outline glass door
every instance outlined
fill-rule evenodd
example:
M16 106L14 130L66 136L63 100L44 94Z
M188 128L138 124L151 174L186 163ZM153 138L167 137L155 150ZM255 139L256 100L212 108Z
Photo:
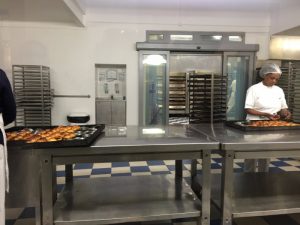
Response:
M140 51L139 54L139 125L164 125L168 124L168 109L169 105L168 101L169 83L169 52L165 51Z
M227 75L227 106L226 119L227 121L238 120L244 120L246 115L244 109L246 92L249 86L251 86L254 79L254 60L255 52L225 52L224 55L224 59L223 70L225 75Z

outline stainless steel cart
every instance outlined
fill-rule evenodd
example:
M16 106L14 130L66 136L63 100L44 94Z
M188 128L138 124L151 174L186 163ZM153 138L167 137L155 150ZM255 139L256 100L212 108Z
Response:
M205 133L219 141L221 145L220 151L223 157L222 177L212 177L212 199L220 208L222 212L222 225L231 225L233 218L296 213L300 212L300 172L276 173L241 173L235 174L233 168L234 159L258 159L275 157L276 158L300 157L300 139L299 141L300 130L256 131L252 131L246 132L224 126L223 124L213 124L210 129L202 125L192 125L193 128L201 133Z
M127 222L148 221L183 218L198 218L199 224L206 225L210 224L210 167L211 151L219 149L219 143L202 134L193 131L187 126L178 125L156 128L138 127L110 128L106 130L106 136L97 140L91 147L57 148L39 149L41 168L41 212L43 225L62 224L74 224L78 225L89 224L110 224ZM88 163L101 162L132 161L140 161L143 160L176 160L176 176L172 177L156 175L150 176L101 178L72 180L72 166L68 166L65 188L56 200L55 183L55 169L58 164ZM203 186L201 203L188 185L182 178L182 159L202 159ZM195 176L193 173L192 182Z
M52 101L53 94L50 87L50 68L45 66L33 65L13 65L12 69L13 73L13 84L16 101L17 111L16 126L51 126L51 113Z

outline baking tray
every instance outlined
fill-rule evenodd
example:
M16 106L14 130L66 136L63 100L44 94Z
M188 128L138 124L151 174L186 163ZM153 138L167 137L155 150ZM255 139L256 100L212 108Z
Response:
M300 130L300 123L294 122L295 123L299 124L299 126L279 126L261 127L255 127L247 125L248 122L249 124L249 121L225 121L225 125L231 127L236 128L243 131L269 131L286 130Z
M33 143L26 143L26 141L8 141L7 143L8 147L28 148L35 148L33 149L40 148L53 148L74 147L86 147L91 145L100 135L104 133L105 124L98 124L96 125L86 125L80 126L80 130L83 130L89 128L96 128L95 132L89 136L84 138L85 139L77 140L78 139L65 140L49 142ZM30 128L34 130L39 129L43 130L58 127L56 126L40 126L32 127L16 126L18 127L14 127L7 129L6 128L6 132L19 131L25 128Z

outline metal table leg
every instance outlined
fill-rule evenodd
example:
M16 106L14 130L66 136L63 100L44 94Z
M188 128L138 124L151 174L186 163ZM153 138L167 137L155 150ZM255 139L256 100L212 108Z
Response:
M42 217L42 224L45 225L53 225L53 204L54 200L53 191L53 169L52 160L51 156L41 156L41 187L42 207L41 211Z
M175 176L177 177L181 177L183 176L183 172L182 171L183 167L182 162L183 164L182 160L175 160Z
M225 155L223 157L222 173L221 194L221 199L222 221L222 225L232 225L232 207L233 187L233 170L234 152L232 151L226 151Z
M202 196L201 194L202 202L202 208L201 225L209 225L210 223L210 208L211 188L211 154L209 150L203 150L202 153Z
M66 183L72 182L73 180L73 166L72 164L69 164L65 165L65 175Z

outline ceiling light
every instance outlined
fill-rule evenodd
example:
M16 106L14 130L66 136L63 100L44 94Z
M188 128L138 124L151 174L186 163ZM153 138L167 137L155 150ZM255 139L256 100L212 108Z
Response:
M222 35L214 35L213 38L215 40L221 40L222 39Z
M143 60L143 64L152 65L158 65L165 64L167 63L166 59L162 58L164 57L160 55L149 55Z
M142 131L143 134L165 134L165 130L164 130L160 128L144 128Z

